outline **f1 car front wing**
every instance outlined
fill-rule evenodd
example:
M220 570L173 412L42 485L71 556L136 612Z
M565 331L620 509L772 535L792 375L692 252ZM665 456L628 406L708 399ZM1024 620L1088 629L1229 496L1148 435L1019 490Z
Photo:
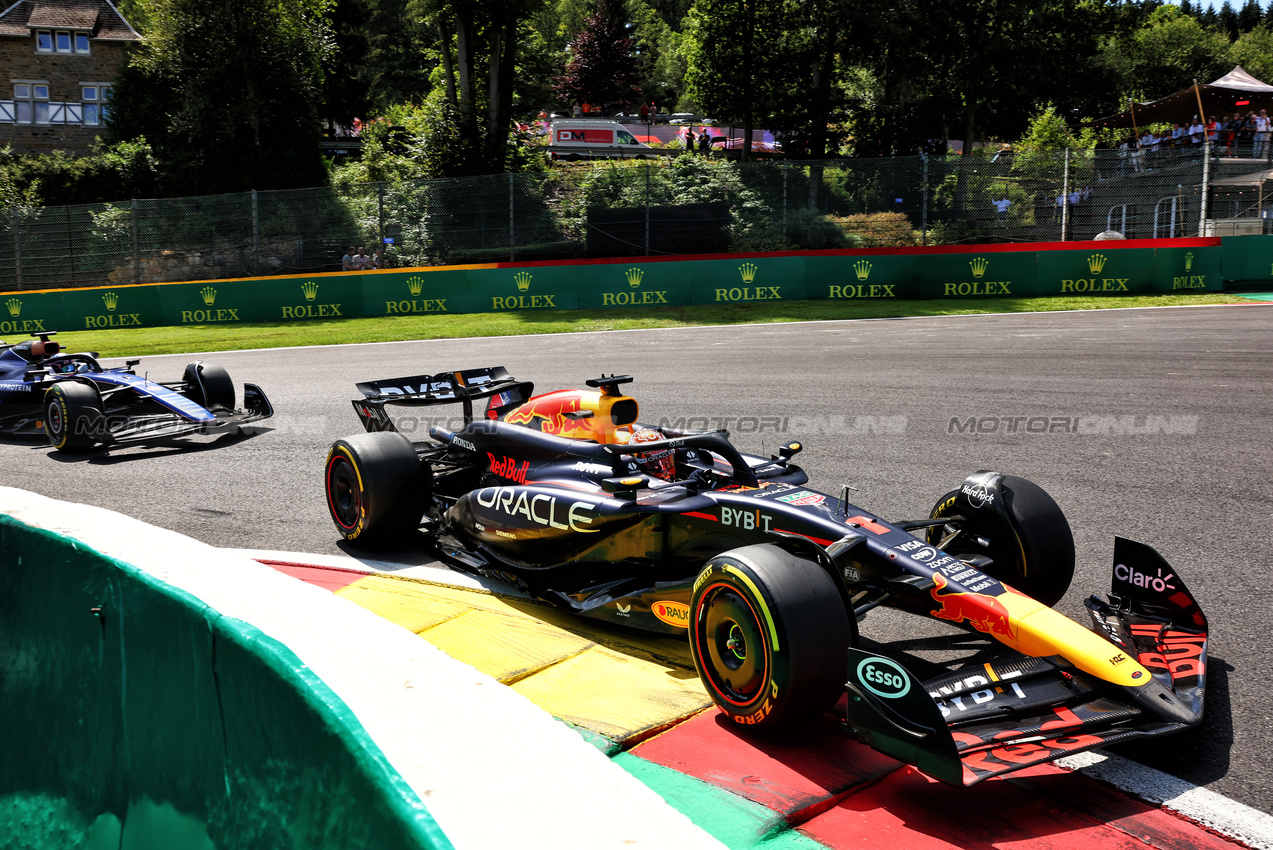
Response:
M913 764L938 779L955 785L972 785L994 776L1113 743L1181 731L1202 721L1207 651L1207 622L1194 598L1160 555L1146 545L1118 537L1110 600L1093 597L1085 602L1096 632L1109 641L1111 658L1123 653L1151 672L1153 681L1130 687L1111 684L1074 668L1063 657L1043 658L1015 656L957 670L922 682L896 660L857 649L849 649L847 723L861 740L881 752Z

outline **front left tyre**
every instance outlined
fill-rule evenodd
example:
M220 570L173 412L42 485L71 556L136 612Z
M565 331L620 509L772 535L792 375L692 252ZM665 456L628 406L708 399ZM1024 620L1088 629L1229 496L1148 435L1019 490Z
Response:
M337 529L346 540L364 545L375 545L389 543L416 529L420 522L428 496L427 480L418 457L410 441L398 432L375 432L355 435L338 440L331 447L325 464L325 489L329 510Z
M691 599L690 641L692 657L704 685L718 708L738 724L759 728L775 728L812 717L831 709L844 689L848 647L857 644L856 625L834 580L821 566L769 543L738 548L714 557L698 575Z
M228 412L234 410L236 397L233 382L225 369L219 366L201 361L195 361L188 364L184 370L182 379L186 386L185 396L211 412Z
M66 452L78 452L88 450L101 439L104 422L101 397L94 386L76 381L57 382L46 391L43 406L43 425L47 439L54 449Z

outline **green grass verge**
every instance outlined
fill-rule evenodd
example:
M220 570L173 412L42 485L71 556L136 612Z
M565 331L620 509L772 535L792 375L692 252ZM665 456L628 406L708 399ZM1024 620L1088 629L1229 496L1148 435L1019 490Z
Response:
M811 301L608 310L539 311L535 312L397 316L288 323L253 323L66 332L58 336L64 347L73 351L96 351L106 357L427 339L462 338L650 328L904 317L1244 303L1246 299L1231 293L1178 294L1058 298L991 298L976 300L916 300Z

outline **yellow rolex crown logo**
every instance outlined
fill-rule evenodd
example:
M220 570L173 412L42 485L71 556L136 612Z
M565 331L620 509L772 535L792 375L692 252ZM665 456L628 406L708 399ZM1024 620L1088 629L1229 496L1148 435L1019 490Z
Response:
M212 307L217 295L215 288L208 286L199 291L205 306Z
M9 313L12 317L16 318L20 315L22 304L21 300L17 298L10 298L6 303L7 308Z
M1087 262L1089 269L1092 274L1097 274L1101 272L1107 262L1107 258L1101 254L1094 254L1087 257Z
M973 277L978 278L983 277L988 267L989 261L983 257L977 257L969 263Z
M1192 252L1187 252L1185 256L1185 268L1187 272L1191 270L1192 267L1193 257L1194 256Z
M873 266L868 260L862 260L854 264L854 269L858 280L863 281L867 280Z
M751 284L755 277L757 270L757 266L753 263L748 262L739 267L740 274L742 279L745 284Z
M533 276L529 272L523 271L515 274L515 280L518 290L524 292L528 290Z
M410 293L413 297L417 297L421 294L423 287L424 279L419 276L413 276L407 279L407 285Z
M625 276L629 284L632 288L636 288L640 286L644 274L643 270L637 267L633 267L626 271Z
M319 283L312 281L306 281L301 285L305 297L307 301L311 301L315 300L317 294Z
M118 295L113 292L108 292L102 295L102 299L108 311L113 311L116 309L118 302Z

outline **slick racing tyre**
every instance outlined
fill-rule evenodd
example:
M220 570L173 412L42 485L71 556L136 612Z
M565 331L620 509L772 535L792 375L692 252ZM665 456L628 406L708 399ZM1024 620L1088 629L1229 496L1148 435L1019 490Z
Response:
M103 435L102 431L104 422L100 395L94 387L77 381L68 381L54 384L45 394L43 424L46 435L51 446L60 451L70 452L83 451L92 447Z
M758 728L774 728L830 710L843 691L848 647L857 643L856 626L833 578L820 566L768 543L731 550L713 558L697 577L691 600L690 642L693 659L701 679L716 705L735 722Z
M1072 581L1075 565L1075 548L1070 526L1059 506L1042 488L1026 479L1005 475L1002 482L1003 506L1010 518L1007 522L1001 514L989 510L972 512L964 511L956 503L959 490L949 492L938 501L930 515L934 519L963 513L967 519L929 530L928 542L962 559L984 555L994 563L983 570L989 575L1046 605L1053 606L1064 596ZM943 540L952 530L956 534L943 545Z
M236 397L234 386L229 375L223 367L195 360L186 366L182 379L186 386L186 396L211 412L228 412L234 410Z
M426 483L418 456L407 437L395 432L375 432L356 435L335 441L329 452L325 469L325 489L330 513L339 531L345 539L363 545L374 545L393 541L418 527L428 495Z

